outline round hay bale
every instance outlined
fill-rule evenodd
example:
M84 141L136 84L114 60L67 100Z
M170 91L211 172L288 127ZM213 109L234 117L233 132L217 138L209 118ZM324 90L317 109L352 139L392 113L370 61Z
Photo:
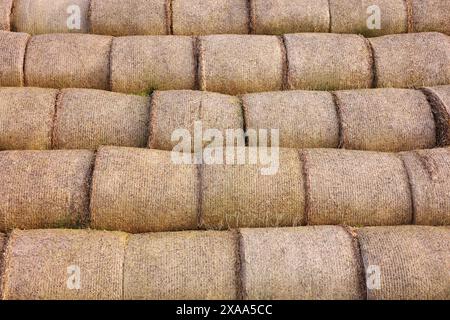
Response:
M450 83L450 41L448 36L438 33L414 33L416 34L393 35L369 39L373 48L376 72L376 81L377 87L393 87L404 88L443 85Z
M426 94L433 111L436 123L437 135L437 142L439 146L446 146L450 144L450 84L445 86L438 86L434 87L424 88L423 91Z
M205 91L219 92L234 95L254 92L282 90L283 86L283 72L284 48L281 41L276 36L248 35L214 35L200 38L199 51L199 72L200 88Z
M331 33L353 33L362 34L370 37L391 34L406 33L408 30L408 11L405 0L349 0L344 1L340 0L330 0L331 28ZM379 7L380 26L372 25L374 17L378 19L377 12ZM369 26L373 27L370 30Z
M276 34L281 35L287 33L312 32L328 32L329 28L330 18L328 0L318 0L314 1L306 0L251 0L252 8L253 22L253 31L257 34Z
M336 90L366 88L370 88L372 84L372 63L371 54L366 41L362 36L354 35L322 34L309 33L305 34L289 34L284 36L287 51L288 63L288 85L290 89L319 90Z
M348 149L394 152L431 148L436 147L436 127L432 111L425 95L420 91L401 89L364 89L366 90L342 91L335 92L342 122L342 147Z
M91 227L95 229L124 231L134 233L190 230L197 229L198 191L197 169L195 165L176 164L171 161L172 152L142 149L101 147L97 155L93 179L91 202Z
M401 226L403 227L379 227L362 229L358 231L362 256L366 271L370 265L379 267L380 273L381 286L368 287L368 300L450 300L450 233L448 229L435 227Z
M90 0L14 0L14 4L12 14L12 29L16 31L24 32L32 34L67 33L89 33L88 13ZM79 18L79 25L76 23Z
M362 300L365 296L363 281L363 270L359 252L352 237L342 227L322 226L316 227L261 229L247 229L241 230L242 265L243 275L244 298L250 300Z
M173 34L180 35L196 35L219 34L247 34L249 30L248 7L247 0L229 0L225 1L219 0L182 0L178 1L172 1L173 29Z
M150 101L148 97L133 96L97 90L85 89L68 89L62 91L58 100L57 113L54 132L53 147L59 149L88 149L95 150L102 145L137 147L145 148L147 144L148 136Z
M305 223L304 208L304 194L302 168L298 152L292 149L279 149L279 166L274 174L264 175L261 169L270 167L269 163L264 165L261 160L256 164L252 164L248 161L244 164L231 164L226 162L222 165L203 165L201 169L201 193L202 197L200 213L200 220L201 226L207 229L224 229L246 227L284 227L301 225ZM244 151L248 157L249 152L267 152L260 149L248 148ZM268 153L274 152L268 149Z
M92 33L99 34L117 36L140 35L163 35L167 33L168 29L166 18L167 0L135 0L131 1L115 0L91 0L90 19Z
M128 93L147 94L153 90L190 89L194 89L196 80L196 62L194 58L194 47L192 37L176 36L135 36L133 37L122 37L114 39L111 54L111 75L112 91Z
M40 150L51 149L51 135L53 127L53 119L55 108L55 104L58 91L53 89L27 88L0 88L0 150Z
M122 300L124 252L127 238L125 233L81 230L40 230L24 231L14 230L10 236L5 255L5 270L3 298L7 300Z
M27 86L34 86L56 88L68 88L72 87L76 88L109 89L109 54L112 38L107 36L68 34L51 34L49 35L40 35L32 37L28 46L25 63L25 82Z
M401 154L409 174L410 182L413 194L412 196L414 203L414 224L423 225L450 225L450 149L434 149L432 150L426 150L410 152Z
M15 86L20 87L24 85L24 58L27 45L30 38L29 34L12 32L0 31L0 59L1 63L0 68L0 87L11 87Z
M193 138L195 133L195 122L200 121L203 130L203 134L209 129L215 129L220 131L225 138L227 129L243 129L242 109L239 99L235 97L214 93L195 91L158 91L153 94L152 98L151 135L149 144L149 148L161 150L173 150L178 143L172 141L172 134L179 129L188 130ZM191 144L191 150L194 150L194 140Z
M130 236L125 254L124 271L124 299L129 300L236 300L238 296L238 290L237 279L239 262L237 252L238 252L237 237L231 232L178 232L173 233L161 233Z
M2 186L0 193L0 231L6 231L16 228L22 229L55 228L63 227L72 228L80 227L86 224L89 213L89 186L93 156L92 152L80 150L78 151L6 151L0 152L0 179Z
M0 30L9 31L10 31L11 23L11 19L10 19L13 2L13 0L2 0L0 3Z
M412 22L413 32L420 32L435 31L445 33L450 36L450 2L447 0L410 0L412 8Z
M249 94L242 97L244 106L246 123L247 129L252 129L256 130L265 129L279 129L280 137L280 147L287 148L337 148L339 144L339 121L332 95L327 92L297 91L288 91L284 92L276 92Z
M308 150L303 153L305 170L307 175L307 211L308 223L312 225L334 225L341 224L353 226L398 225L410 224L412 220L412 211L411 194L406 171L400 158L395 154L360 151L330 150Z

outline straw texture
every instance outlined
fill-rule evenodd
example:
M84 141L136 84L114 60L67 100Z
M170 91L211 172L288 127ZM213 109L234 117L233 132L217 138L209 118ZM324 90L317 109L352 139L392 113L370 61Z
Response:
M366 88L370 88L372 84L372 70L371 53L364 38L360 36L353 35L321 34L308 33L304 34L289 34L284 36L287 51L288 63L288 83L290 89L321 90L336 90Z
M355 226L393 225L409 224L412 220L412 207L410 190L406 171L400 158L395 154L329 149L331 150L309 150L304 152L303 157L307 175L308 205L307 215L309 224L315 225L340 224Z
M25 65L25 80L27 86L33 86L59 88L75 87L76 88L109 89L109 54L112 38L105 36L70 34L53 34L49 35L40 35L32 37L28 46Z
M149 98L89 89L67 89L62 91L58 99L57 114L55 121L54 142L54 149L89 149L96 150L102 145L134 147L146 147L147 143L149 120Z
M242 265L244 284L244 297L249 300L323 300L334 299L359 300L364 298L363 276L359 253L355 249L355 245L351 236L342 227L325 226L321 227L287 228L283 229L247 229L241 230L241 242L243 261Z
M9 31L10 31L10 23L11 25L10 16L13 3L13 0L3 0L1 1L0 2L0 30Z
M245 227L278 227L295 226L304 224L304 196L302 168L297 150L288 149L279 149L279 169L272 175L263 175L261 169L270 167L262 162L260 156L257 164L233 165L206 165L202 167L202 177L201 192L202 196L201 217L201 225L208 229L221 229ZM256 152L257 150L248 147L244 153ZM269 150L259 150L263 152L272 152Z
M244 34L248 33L249 21L248 9L246 0L229 0L225 1L219 0L174 0L172 4L173 33L180 35L195 35L218 34Z
M243 129L242 109L239 99L235 97L220 94L195 91L158 91L153 94L152 99L151 134L149 148L163 150L172 150L180 141L172 141L172 135L177 130L188 130L191 137L194 137L195 122L200 120L203 133L210 129L219 130L225 138L227 129ZM188 152L194 151L194 141L191 141L191 148Z
M450 2L447 0L411 0L412 10L413 30L411 31L418 32L435 31L445 33L450 36Z
M82 151L6 151L0 152L0 179L2 186L0 193L0 231L10 230L14 228L29 229L40 228L79 227L84 225L88 216L89 192L89 184L93 152Z
M315 1L303 0L251 0L252 8L254 32L258 34L278 34L304 32L328 32L330 17L328 4L328 0L319 0Z
M448 36L438 33L419 33L415 34L393 35L369 39L373 48L376 72L376 79L377 87L395 87L404 88L443 85L450 83L450 40Z
M125 256L124 299L177 300L230 300L237 299L237 268L238 264L237 253L237 243L235 235L230 232L184 232L180 233L167 233L140 235L134 235L130 237Z
M197 229L197 205L198 201L197 170L195 165L184 165L172 163L171 152L126 148L116 148L104 147L98 151L93 179L91 203L91 227L96 229L109 230L118 230L133 233L188 230Z
M3 31L0 31L0 59L1 63L0 68L0 86L23 86L24 82L24 71L23 73L24 58L27 44L30 37L29 35L22 33L15 33Z
M189 89L194 89L195 85L196 71L196 62L194 58L194 52L193 41L190 37L178 36L166 37L168 36L136 36L134 37L123 37L114 39L111 55L111 78L113 91L128 93L148 93L154 90Z
M340 114L342 121L342 146L347 149L397 152L409 150L431 148L436 147L436 128L432 111L424 94L419 91L403 89L377 89L367 90L341 91L335 93L339 106Z
M415 215L415 224L424 225L450 225L450 153L449 149L435 149L428 150L409 152L402 155L407 169L409 173L413 196Z
M404 33L408 31L408 22L406 0L400 0L330 0L331 26L331 32L336 33L355 33L362 34L366 36L377 36L391 34ZM380 11L381 24L379 29L375 28L371 29L367 26L372 26L372 21L370 17L377 18L371 6L377 6Z
M436 300L450 300L450 233L448 229L442 228L408 226L385 228L380 227L362 229L358 231L363 259L366 268L377 265L380 269L381 289L368 289L368 298L372 300L423 300L427 299Z
M64 230L46 230L20 231L16 230L11 234L6 251L5 271L3 296L4 300L93 300L115 300L122 299L123 257L127 234L122 233ZM79 267L80 290L68 286L74 275L73 267Z
M167 33L168 28L166 20L167 5L168 1L164 0L135 0L131 1L115 0L91 0L90 19L92 32L98 34L118 36L137 35L163 35Z
M33 34L64 33L89 33L88 13L90 0L14 0L14 5L12 13L12 26L13 30ZM74 16L71 6L77 6L79 10ZM76 19L80 19L80 27L71 24Z
M218 35L201 37L199 47L199 70L200 88L203 90L217 92L234 95L255 92L278 90L283 89L283 73L284 47L279 39L274 36L250 35Z
M27 88L0 88L0 150L11 150L34 149L43 150L51 148L51 135L53 123L54 110L56 98L58 91L51 89Z
M437 142L439 146L445 146L450 144L450 85L445 86L439 86L426 88L422 89L427 96L429 102L432 107L435 118L437 130Z
M244 95L242 98L244 106L246 123L248 129L253 129L257 130L264 129L280 129L280 146L288 148L334 148L338 147L339 141L339 120L333 100L332 95L327 92L288 91L286 92L277 92L261 93Z

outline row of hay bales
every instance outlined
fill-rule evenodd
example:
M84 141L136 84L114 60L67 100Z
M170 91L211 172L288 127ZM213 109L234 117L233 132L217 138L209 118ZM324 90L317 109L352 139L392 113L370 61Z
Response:
M201 91L156 91L149 97L135 96L91 89L0 88L0 150L13 150L82 149L95 150L102 145L171 150L180 142L172 139L172 134L178 129L187 129L194 138L196 122L201 121L202 130L217 129L225 138L229 129L268 130L279 129L279 146L285 148L341 148L359 150L395 152L446 146L449 142L450 86L437 86L422 90L404 89L365 89L349 91L324 92L314 91L289 91L247 94L239 97Z
M83 150L61 151L0 151L0 179L2 186L0 193L0 231L7 231L15 228L26 229L55 228L85 228L136 233L193 230L220 230L243 227L282 227L312 225L386 226L393 225L450 225L450 149L434 149L396 154L332 149L310 149L306 150L280 149L279 158L272 158L273 164L266 160L254 164L247 160L245 164L195 164L174 162L174 156L182 155L167 151L110 147L101 147L97 153ZM272 166L276 168L272 175L264 175L262 169ZM247 157L256 149L247 148Z
M316 33L288 34L283 36L253 35L216 35L200 37L180 36L141 36L112 38L108 36L72 34L57 34L30 36L24 33L0 32L0 86L30 86L56 88L86 88L110 90L117 92L142 94L157 90L168 90L197 89L234 95L245 93L294 89L305 90L334 90L393 87L400 88L446 85L450 83L450 37L441 33L422 33L386 36L368 39L358 35L320 34Z
M3 257L2 299L237 299L259 300L272 299L350 299L354 300L371 299L450 299L450 233L448 228L407 226L401 227L376 227L350 230L337 226L308 227L268 229L246 229L224 232L186 232L131 235L119 232L54 230L14 231L9 235ZM68 282L77 281L74 277L79 277L78 287L68 286ZM78 275L67 271L73 267L77 268Z
M164 35L169 34L184 35L231 34L276 34L306 32L359 33L369 36L376 36L397 33L435 31L450 34L450 5L448 0L332 0L212 0L137 0L131 1L109 0L3 0L0 4L0 29L39 34L77 32L119 36L132 35ZM77 5L79 10L80 25L75 28L69 28L67 22L73 12L68 11L69 6ZM367 22L379 17L381 24L370 28ZM379 8L373 9L374 4Z

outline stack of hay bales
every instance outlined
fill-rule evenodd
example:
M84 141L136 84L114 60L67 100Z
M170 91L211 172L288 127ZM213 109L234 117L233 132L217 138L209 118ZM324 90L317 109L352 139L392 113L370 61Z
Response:
M334 299L339 300L450 299L450 1L444 0L79 0L0 0L0 300L43 299L104 299L309 300Z

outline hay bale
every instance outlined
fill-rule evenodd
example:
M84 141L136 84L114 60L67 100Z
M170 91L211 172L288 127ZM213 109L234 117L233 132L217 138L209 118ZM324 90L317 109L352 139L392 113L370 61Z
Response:
M277 34L281 35L287 33L310 32L328 32L329 28L330 18L328 0L318 0L314 1L306 0L255 0L251 2L252 6L253 21L252 21L255 34Z
M119 230L134 233L191 230L197 228L198 186L197 175L197 169L195 165L184 165L172 163L171 152L154 150L123 148L103 147L98 151L93 179L91 202L91 227L96 229L109 230Z
M309 33L305 34L290 34L284 36L287 51L288 63L288 85L290 89L321 90L336 90L366 88L370 88L372 84L372 69L371 54L366 41L362 36L354 35L322 34Z
M27 88L0 88L0 150L20 150L24 149L33 150L35 149L42 150L51 148L51 135L53 127L53 120L55 104L58 91L53 89Z
M33 34L66 33L89 33L88 13L90 0L14 0L14 8L12 12L12 26L13 30ZM79 15L75 16L78 12L71 10L71 6L78 6L79 10ZM73 24L75 18L80 18L80 25Z
M412 27L414 32L420 32L435 31L445 33L450 36L450 2L447 0L410 0L412 8Z
M148 138L149 114L149 98L88 89L67 89L62 91L58 99L57 114L55 121L54 140L54 148L61 149L90 149L95 150L102 145L138 147L146 147Z
M242 97L243 101L247 128L256 130L263 129L280 129L280 146L287 148L334 148L338 147L339 141L339 122L332 95L327 92L297 91L287 91L285 92L276 92L249 94Z
M163 35L167 33L168 28L166 20L166 8L167 0L135 0L131 1L115 0L91 0L90 19L92 33L117 36L138 35Z
M201 191L202 199L201 203L200 220L201 226L207 229L221 229L247 227L276 227L297 226L305 223L304 208L304 194L302 170L298 152L292 149L279 149L279 166L278 171L271 175L263 175L262 168L267 168L271 165L264 164L260 161L256 164L251 164L247 160L245 165L239 164L233 165L228 162L222 165L203 165L201 171ZM247 155L252 151L265 151L248 148L244 151Z
M112 91L128 93L148 93L154 90L189 89L194 89L196 80L196 62L194 58L194 47L192 37L175 36L171 37L163 36L135 36L133 37L122 37L114 39L111 54L111 75Z
M109 54L112 38L105 36L89 35L67 34L36 35L30 40L27 51L25 65L25 81L28 86L35 86L57 88L75 87L76 88L109 89Z
M244 298L250 300L357 300L364 299L363 271L358 250L352 238L342 227L323 226L321 227L312 227L273 229L247 229L241 230L242 265L244 288Z
M8 300L118 300L122 298L123 268L124 252L127 238L126 234L115 232L97 232L85 230L42 230L24 231L14 230L10 237L6 253L6 263L3 298ZM79 275L80 290L68 285Z
M401 154L409 174L410 182L413 194L415 219L415 224L424 225L450 225L450 149L434 149L432 150L415 151Z
M0 59L1 63L0 68L0 86L17 86L19 87L24 85L24 58L27 45L30 38L29 34L10 32L0 31Z
M172 150L179 142L172 142L172 135L175 130L182 129L188 130L193 138L195 133L195 121L201 121L202 128L204 133L209 129L215 129L220 131L225 138L227 129L243 129L242 109L239 99L235 97L220 94L197 91L160 91L153 93L152 100L151 135L149 144L149 148L161 150ZM194 150L194 141L192 141L191 150Z
M434 87L424 88L423 91L426 94L433 111L436 123L437 137L437 144L440 146L446 146L450 144L450 85L445 86L438 86Z
M417 87L443 85L450 83L450 42L449 37L443 34L435 33L414 33L416 34L393 35L370 39L373 48L376 71L376 79L377 87Z
M145 300L236 300L238 291L237 276L239 263L237 254L238 249L236 236L230 232L183 232L181 233L161 233L130 236L125 255L124 276L124 299Z
M329 225L343 224L353 226L395 225L411 224L412 219L412 211L411 194L406 171L400 158L395 154L360 151L330 150L309 150L304 152L304 164L307 177L308 203L307 208L308 223L314 225Z
M283 89L283 64L284 56L282 43L276 36L244 35L215 35L200 37L199 52L199 72L200 88L203 90L217 92L234 95L255 92L278 90Z
M10 17L13 3L13 0L2 0L0 3L0 30L9 31L10 31L11 21Z
M89 186L93 153L88 151L6 151L0 152L0 179L2 186L0 193L0 231L10 230L14 228L27 229L41 228L76 227L84 226L87 221L89 201Z
M172 2L173 28L173 33L177 35L197 35L220 34L247 34L249 26L247 0L230 0L226 1L216 0L180 0Z
M331 32L336 33L356 33L371 37L391 34L406 33L408 30L408 12L405 0L352 0L348 1L336 0L330 0L331 27ZM380 9L380 29L370 29L368 26L368 20L375 14L370 8L375 5Z
M358 231L362 255L366 270L370 266L378 266L380 269L381 289L368 289L368 299L375 300L450 300L450 233L448 229L435 227L401 226L403 227L388 227L366 228Z
M424 94L419 91L403 89L367 89L352 91L339 91L335 93L339 107L342 124L342 146L347 149L395 152L436 147L436 128L432 111Z

